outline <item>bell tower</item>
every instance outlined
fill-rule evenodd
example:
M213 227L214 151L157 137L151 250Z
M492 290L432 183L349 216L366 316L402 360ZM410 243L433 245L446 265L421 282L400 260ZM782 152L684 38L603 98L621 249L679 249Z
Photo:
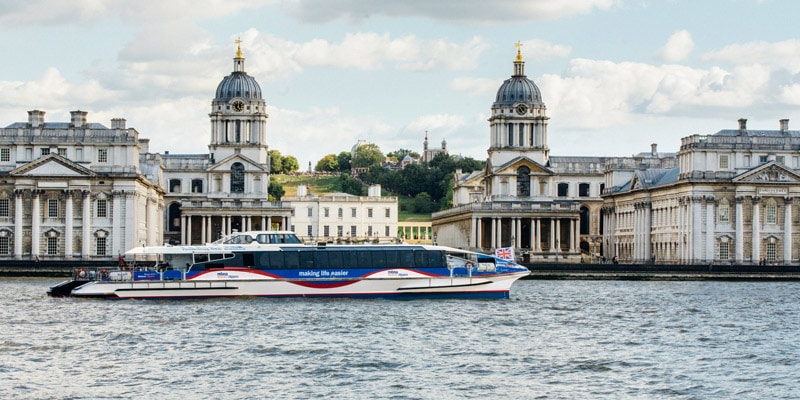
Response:
M211 138L208 151L218 160L223 159L233 154L239 154L267 167L269 163L268 156L268 147L266 143L266 124L268 116L260 87L256 80L245 72L244 59L240 45L241 41L236 39L237 49L234 59L233 72L222 80L217 88L209 116L211 124Z

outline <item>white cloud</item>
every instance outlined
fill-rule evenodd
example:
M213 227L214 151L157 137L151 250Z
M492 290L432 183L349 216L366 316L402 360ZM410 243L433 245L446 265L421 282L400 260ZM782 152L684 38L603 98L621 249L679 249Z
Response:
M800 39L792 39L783 41L771 43L762 41L756 41L739 44L730 45L718 50L709 52L703 55L703 60L716 62L729 63L734 65L751 64L756 63L767 65L786 70L794 74L800 73Z
M374 16L405 17L421 17L434 19L487 24L506 23L510 21L537 20L547 20L577 14L585 14L595 9L606 10L616 4L617 0L576 0L568 1L534 0L521 1L515 0L497 0L493 1L477 0L412 0L391 2L367 0L296 0L283 4L286 12L305 22L328 22L338 19L345 19L353 21L360 21Z
M690 33L686 30L682 30L676 32L671 35L664 47L662 47L659 53L659 59L668 62L677 62L685 60L694 48L694 42Z
M634 114L645 114L683 116L706 116L717 109L740 110L749 110L754 107L767 107L780 100L771 87L771 74L768 68L758 65L738 67L729 72L716 67L705 70L676 65L657 66L640 63L602 61L582 59L574 59L564 75L544 75L539 81L551 118L569 118L569 126L584 128L603 128L626 123Z
M480 78L460 77L452 80L450 84L451 88L470 95L477 96L488 99L495 95L502 81L496 79Z
M537 61L543 59L554 57L568 57L572 50L571 46L550 43L550 42L538 39L527 40L522 41L522 49L521 49L523 57L526 61Z

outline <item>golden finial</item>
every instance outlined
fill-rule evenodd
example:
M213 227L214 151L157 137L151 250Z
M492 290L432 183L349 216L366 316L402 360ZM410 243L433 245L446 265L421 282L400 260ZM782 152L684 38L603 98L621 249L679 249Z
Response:
M518 41L519 42L515 43L515 47L517 48L517 52L516 61L520 62L523 61L521 54L521 49L522 43Z
M238 38L234 41L237 45L236 59L237 58L243 58L243 57L240 46L241 41L240 38Z

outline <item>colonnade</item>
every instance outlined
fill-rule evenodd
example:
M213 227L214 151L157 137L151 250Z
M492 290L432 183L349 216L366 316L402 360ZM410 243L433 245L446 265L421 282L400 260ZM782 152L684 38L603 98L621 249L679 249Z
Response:
M222 236L230 235L234 230L233 226L238 223L239 231L264 230L272 230L272 224L273 216L263 215L231 215L215 216L207 215L181 215L181 243L186 244L195 244L194 241L199 241L200 244L209 243L219 238L217 232ZM288 230L289 219L287 216L279 216L280 220L280 230ZM199 219L200 227L200 237L195 237L192 226L193 222Z
M562 250L571 253L579 252L579 218L544 217L538 218L513 217L509 218L497 217L481 217L473 216L471 220L471 232L469 246L473 248L481 248L488 238L488 248L512 247L529 249L534 252L546 252L555 253ZM559 241L563 234L561 229L566 229L567 238L566 242L567 248ZM511 236L503 239L504 226L507 226ZM523 233L523 226L527 223L529 231ZM543 225L549 225L548 231L543 231ZM488 231L484 233L484 225L488 225ZM523 236L530 239L524 241ZM545 236L549 240L542 240ZM548 246L543 249L543 244Z

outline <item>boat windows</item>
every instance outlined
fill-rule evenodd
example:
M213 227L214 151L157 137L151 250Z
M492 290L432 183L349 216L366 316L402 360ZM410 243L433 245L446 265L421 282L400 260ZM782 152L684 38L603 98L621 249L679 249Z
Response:
M243 266L247 267L251 267L255 265L254 258L254 254L252 253L243 253L242 256L242 262Z
M302 251L304 252L299 252L300 268L305 269L311 269L315 268L314 263L314 253L312 252Z
M316 251L312 253L313 255L313 263L312 267L319 269L326 269L330 268L329 257L329 253L325 251Z
M343 252L337 251L331 252L323 252L328 255L329 261L329 266L332 268L346 268L343 262ZM322 251L317 253L323 253Z
M288 251L284 253L284 268L291 269L298 269L300 264L299 263L299 256L297 251Z

